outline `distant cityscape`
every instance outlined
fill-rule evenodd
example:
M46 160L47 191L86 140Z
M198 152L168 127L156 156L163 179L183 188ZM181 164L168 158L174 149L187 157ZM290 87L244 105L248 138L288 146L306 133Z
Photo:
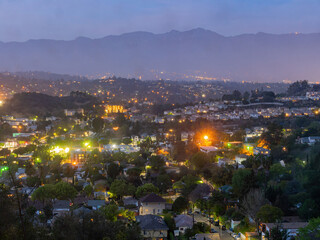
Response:
M319 174L317 157L320 141L320 85L301 81L291 83L241 83L214 81L191 81L185 82L158 80L146 81L113 77L91 80L82 77L36 72L37 73L1 73L0 174L3 198L8 206L7 212L23 222L23 218L32 219L32 229L42 229L44 236L59 238L66 233L59 224L70 227L85 223L88 232L76 231L71 233L78 239L91 233L90 221L100 225L91 234L96 237L109 228L117 232L107 235L116 240L115 234L125 233L126 239L248 239L248 236L265 238L274 234L284 234L292 239L300 237L313 222L317 223L320 209L316 207L320 199L311 183L317 180L310 177ZM22 214L17 216L9 201L15 201ZM39 233L24 230L23 234L40 238Z

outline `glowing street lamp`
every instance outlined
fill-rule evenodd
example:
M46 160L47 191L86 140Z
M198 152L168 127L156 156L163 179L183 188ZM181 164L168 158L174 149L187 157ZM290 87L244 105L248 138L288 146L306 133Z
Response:
M208 140L210 138L206 135L202 138L204 138L204 140Z
M56 153L59 153L60 152L60 148L58 146L56 147L55 147L53 151Z

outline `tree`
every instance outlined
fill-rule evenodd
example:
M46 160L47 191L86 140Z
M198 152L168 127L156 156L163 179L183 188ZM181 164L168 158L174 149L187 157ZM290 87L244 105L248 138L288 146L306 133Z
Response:
M101 118L100 117L93 119L92 124L92 125L94 132L99 133L97 132L101 132L104 127L104 120Z
M100 210L103 214L107 220L114 222L117 221L117 218L120 213L120 211L117 205L115 204L110 204L101 208L100 209Z
M245 93L244 91L243 98L243 102L244 104L248 104L249 103L250 93L246 91Z
M18 239L18 234L19 230L20 229L16 228L15 224L18 219L16 215L15 209L13 207L12 200L8 197L9 193L8 189L3 186L5 185L0 185L0 239Z
M35 167L30 163L32 162L27 161L29 162L26 162L25 170L27 175L30 176L34 175L35 173L36 175L36 171Z
M153 193L158 193L159 191L159 189L151 183L147 183L143 185L138 187L136 192L136 196L139 198L140 198L148 194Z
M189 195L190 191L191 193L193 189L194 190L198 183L199 183L200 179L199 177L189 174L184 176L178 181L173 184L173 189L179 189L183 191L183 195L185 196Z
M118 113L115 119L112 123L113 125L117 126L121 126L125 124L126 124L127 120L124 114L122 113Z
M245 134L246 134L244 130L237 130L231 137L231 141L243 141L244 139Z
M300 217L304 219L308 219L312 218L317 217L318 208L319 208L316 203L314 199L312 199L308 198L307 200L306 198L302 205L298 210L298 213Z
M165 166L165 162L163 158L160 156L151 156L150 159L150 166L151 166L153 170L159 171L160 169L161 168Z
M188 199L182 196L181 196L177 198L174 202L172 206L172 210L175 212L179 214L188 209L189 203Z
M55 188L55 186L51 184L46 184L38 188L32 193L31 197L33 201L36 200L38 200L44 202L48 200L54 199L56 195Z
M198 152L192 156L190 160L190 164L197 170L201 170L202 169L207 165L210 163L210 159L208 155L206 153L202 152Z
M186 147L185 142L181 141L178 141L174 144L173 149L173 159L179 162L184 162L186 159Z
M173 217L170 213L166 213L164 216L164 220L168 227L169 227L169 231L174 231L176 227L175 224L174 218Z
M10 155L11 151L10 150L6 148L2 148L0 151L0 156L6 156Z
M276 179L280 178L280 177L288 172L288 170L279 163L277 163L273 164L270 168L270 175L272 179Z
M274 123L269 124L267 128L267 131L262 134L261 136L261 140L264 140L268 146L275 146L279 144L282 139L283 135L282 128L281 126L273 122Z
M160 175L157 177L156 184L158 188L159 188L162 193L165 193L172 185L172 183L170 177L166 174L162 174L164 175Z
M129 178L136 178L140 177L140 175L142 171L140 168L134 167L135 168L131 168L126 171L128 172L126 172Z
M110 187L110 192L114 194L117 197L121 199L123 196L128 195L133 195L135 192L135 188L133 185L129 184L123 180L121 180L115 179L117 180L113 181Z
M121 140L123 141L122 142L127 145L131 143L132 142L131 138L125 138Z
M273 240L287 240L289 236L287 230L282 228L281 225L278 225L276 226L270 230L270 239Z
M79 239L78 237L78 233L82 232L81 230L81 226L79 223L79 219L78 219L74 216L68 214L57 217L55 221L54 221L52 233L53 233L54 239L66 239L75 240Z
M83 190L87 197L89 197L93 195L93 192L94 190L91 184L89 184L85 186Z
M240 101L242 99L242 95L240 91L236 90L234 90L232 94L233 98L233 100L238 101Z
M273 223L277 221L280 221L282 216L283 216L283 213L281 209L277 207L274 207L268 204L264 205L259 209L259 210L257 214L257 218L261 221L267 223Z
M111 221L107 219L100 211L95 211L95 212L81 216L70 215L68 214L57 217L53 224L52 233L52 238L49 238L51 234L47 234L45 239L53 239L62 240L67 239L71 240L86 239L113 240L124 240L128 239L133 240L141 240L142 238L140 235L141 231L136 223L125 224L124 222L115 220L111 217ZM116 210L117 206L115 206L113 210Z
M234 170L227 167L212 166L214 167L210 168L211 172L211 179L212 181L215 185L220 187L221 186L227 185L232 183L233 171Z
M18 155L21 155L35 151L36 147L35 145L31 144L25 147L20 147L14 150L13 152Z
M30 187L32 187L39 186L41 182L40 181L39 177L35 176L30 176L32 177L27 177L26 182L27 182L27 186Z
M63 170L63 173L66 178L67 176L67 180L69 180L69 178L72 178L73 179L75 171L76 170L72 167L74 166L68 166L70 165L66 166Z
M239 197L241 197L245 195L249 190L255 186L255 179L253 171L249 169L238 169L238 170L234 172L232 179L232 189L235 194Z
M251 189L243 198L241 202L241 210L243 214L251 218L252 219L257 220L257 214L262 206L269 203L268 202L266 199L265 199L263 190L257 189Z
M125 218L132 222L133 221L135 220L135 212L131 211L127 209L123 210L121 210L120 215Z
M307 80L302 80L304 81L299 81L295 82L289 86L287 90L287 94L290 96L300 96L305 95L306 92L310 87Z
M265 102L274 102L275 98L276 97L274 92L270 91L263 91L262 94L262 101Z
M114 163L110 163L108 166L107 171L107 176L108 176L113 179L114 179L120 174L121 170L120 166L118 164Z
M302 240L313 240L320 239L320 227L319 229L320 223L320 217L316 218L311 219L306 227L302 228L299 229L299 239Z
M142 171L140 168L134 167L135 168L131 168L126 171L127 175L127 181L131 183L136 186L142 185L141 184L141 182L140 175Z
M68 183L64 182L60 182L55 185L54 184L54 189L56 197L61 200L72 200L76 197L77 193L77 191L73 186Z
M149 153L150 149L150 148L154 147L154 143L153 145L152 141L150 137L147 137L144 141L140 142L139 147L140 147L140 151L143 153Z

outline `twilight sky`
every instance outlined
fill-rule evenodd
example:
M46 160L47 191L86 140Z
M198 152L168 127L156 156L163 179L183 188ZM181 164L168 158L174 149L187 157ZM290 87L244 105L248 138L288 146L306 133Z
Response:
M206 28L224 35L234 35L244 33L254 33L258 32L279 33L300 32L305 33L320 32L320 0L315 0L0 0L0 41L22 41L41 38L70 40L80 36L84 36L92 38L98 38L108 35L136 31L147 31L157 33L167 32L173 29L182 31L198 27Z

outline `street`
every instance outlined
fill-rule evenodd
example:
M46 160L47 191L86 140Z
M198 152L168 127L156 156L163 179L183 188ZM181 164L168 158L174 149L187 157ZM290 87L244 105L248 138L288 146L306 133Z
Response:
M226 240L234 240L227 231L220 230L218 226L214 226L214 224L211 224L211 228L218 232L213 234L214 237L215 235L215 239ZM210 223L207 217L203 216L200 214L194 213L194 218L195 222L203 222L209 225L210 225Z

